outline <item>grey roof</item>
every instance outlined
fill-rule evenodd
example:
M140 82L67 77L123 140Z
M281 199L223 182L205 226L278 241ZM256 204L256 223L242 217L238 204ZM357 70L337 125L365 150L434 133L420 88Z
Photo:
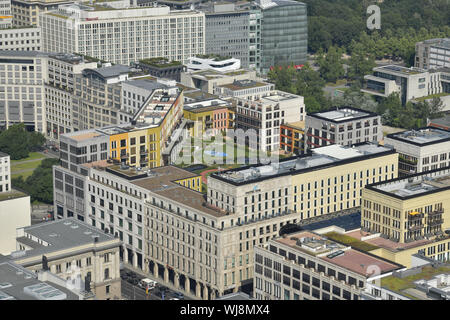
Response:
M446 126L450 126L450 115L446 115L440 118L432 119L428 122L435 124Z
M34 241L30 244L31 239L25 237L26 240L24 244L32 246L34 250L28 250L20 257L27 256L32 256L39 255L64 249L71 248L94 242L94 238L98 237L98 243L109 241L115 239L112 235L105 233L98 229L78 220L73 218L69 218L50 222L41 223L24 228L24 232L33 236L49 244L50 245L40 245ZM16 240L21 241L24 237L21 237Z
M50 54L44 52L36 51L27 51L9 50L0 50L0 56L6 56L15 58L26 57L46 57Z
M441 129L429 127L430 128L425 128L417 130L413 130L405 131L388 135L388 138L392 138L396 140L400 140L406 142L410 142L421 145L432 143L447 142L450 138L450 132Z
M9 156L9 155L5 153L0 151L0 157L5 157Z
M35 273L28 270L10 261L5 261L0 263L0 301L3 300L79 300L78 296L69 290L53 283L50 283L46 281L40 281Z
M84 69L87 70L97 73L104 78L109 78L116 77L120 75L125 73L129 73L131 68L129 66L121 65L111 65L113 66L104 67L93 69Z
M166 85L156 81L154 81L147 79L134 79L136 80L131 80L124 82L129 85L130 85L144 89L154 91L152 90L159 89L164 89L168 87Z

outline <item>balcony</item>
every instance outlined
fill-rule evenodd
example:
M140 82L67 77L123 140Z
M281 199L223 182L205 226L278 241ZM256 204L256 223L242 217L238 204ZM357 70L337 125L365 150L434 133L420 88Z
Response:
M439 209L432 211L428 213L428 216L435 216L440 215L445 211L442 209Z
M421 224L411 224L413 225L408 225L408 230L411 231L421 230L424 226Z
M120 157L121 159L125 159L129 158L129 154L128 153L126 154L121 154Z
M428 223L428 225L432 227L432 226L441 225L443 223L443 219L432 219L434 220L429 220Z
M410 214L409 212L408 219L409 221L413 221L421 219L425 216L424 215L423 213L415 212L411 212Z

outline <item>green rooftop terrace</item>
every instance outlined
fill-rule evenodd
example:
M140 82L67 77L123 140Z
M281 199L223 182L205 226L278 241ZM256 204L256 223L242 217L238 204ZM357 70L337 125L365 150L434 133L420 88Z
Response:
M391 276L385 277L381 279L381 286L387 289L398 293L413 299L419 300L419 298L404 292L405 289L411 288L415 288L414 281L423 280L430 280L435 276L441 274L446 274L450 273L450 266L445 266L434 268L430 266L426 266L422 268L422 272L418 274L413 275L402 278Z
M179 61L171 61L169 62L167 58L161 57L158 57L154 58L144 59L140 60L140 63L147 65L152 66L159 68L171 67L176 66L182 65L183 64Z
M204 59L214 59L214 61L221 61L233 58L230 56L222 56L215 54L203 54L205 55L200 54L198 55L196 55L196 57Z
M335 232L330 232L325 234L325 236L332 240L352 247L353 248L368 252L379 248L379 247L359 240L349 236Z
M22 192L15 189L10 190L12 191L4 192L0 193L0 201L9 200L28 196L28 195Z

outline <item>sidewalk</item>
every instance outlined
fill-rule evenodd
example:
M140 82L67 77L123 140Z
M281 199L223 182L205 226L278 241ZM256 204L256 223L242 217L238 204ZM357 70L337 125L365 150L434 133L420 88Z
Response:
M127 269L136 273L146 278L156 281L165 287L166 287L174 291L177 291L183 293L185 297L187 297L193 300L202 300L197 297L191 293L188 293L181 288L181 285L179 289L176 289L175 286L170 283L166 283L162 278L157 278L150 274L148 274L144 273L141 269L136 268L128 263L122 262L124 269Z

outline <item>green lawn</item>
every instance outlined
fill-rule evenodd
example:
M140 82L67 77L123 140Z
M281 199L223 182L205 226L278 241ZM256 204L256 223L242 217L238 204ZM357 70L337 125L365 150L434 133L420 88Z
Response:
M33 174L34 170L29 170L31 171L23 172L24 173L13 174L11 175L11 179L17 178L21 176L22 176L23 180L25 180L30 176Z
M28 157L23 159L17 160L11 160L11 164L12 164L24 161L30 160L34 160L44 158L46 157L42 154L37 152L30 152Z
M326 86L330 86L334 87L336 86L343 85L347 84L347 80L345 79L338 79L337 81L333 83L334 82L330 82L326 83Z
M42 160L37 160L35 161L19 163L12 164L11 169L11 173L22 170L33 170L39 166L41 164Z
M369 251L373 250L378 249L378 247L368 243L359 240L352 237L334 232L330 232L326 234L325 235L325 236L332 240L333 240L363 251Z

